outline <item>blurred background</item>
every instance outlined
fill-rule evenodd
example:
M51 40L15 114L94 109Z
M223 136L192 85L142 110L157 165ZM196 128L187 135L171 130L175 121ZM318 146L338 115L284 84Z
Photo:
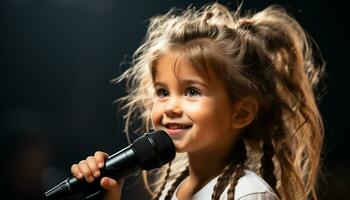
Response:
M114 153L127 145L127 140L123 133L123 119L115 100L124 95L124 85L109 82L127 68L127 63L143 38L148 24L148 19L152 16L165 13L172 7L185 8L191 3L196 6L203 5L209 1L161 0L146 1L96 0L1 0L0 5L1 24L0 29L0 49L1 127L1 182L1 199L41 199L44 192L70 176L70 166L98 150ZM243 9L260 10L271 4L279 4L285 7L313 37L318 44L327 63L327 92L320 105L326 129L324 153L322 157L325 174L320 186L320 199L348 199L350 184L350 152L346 147L350 137L347 133L347 124L350 84L347 82L350 70L345 64L348 40L345 30L347 19L345 3L341 1L308 1L298 0L282 1L262 0L256 1L246 0L243 5ZM128 178L123 191L123 199L148 199L141 178ZM235 9L237 4L235 1L218 1Z

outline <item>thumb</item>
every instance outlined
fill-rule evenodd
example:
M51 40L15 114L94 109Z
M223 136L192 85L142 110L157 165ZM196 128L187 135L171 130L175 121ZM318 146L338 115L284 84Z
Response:
M106 190L105 192L104 199L105 200L120 200L121 196L121 190L124 182L124 178L121 179L117 181L113 179L107 177L103 177L100 182L102 188Z

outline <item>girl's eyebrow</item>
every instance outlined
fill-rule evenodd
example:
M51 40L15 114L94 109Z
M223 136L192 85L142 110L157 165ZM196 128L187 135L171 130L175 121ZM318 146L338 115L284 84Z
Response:
M153 84L155 88L156 86L160 87L166 87L166 84L162 82L156 81L155 80Z
M208 84L205 82L195 79L184 79L186 80L181 80L182 83L186 85L188 85L197 84L202 86L206 88L208 88Z
M208 88L208 85L204 82L199 80L193 79L182 79L181 78L180 83L184 85L188 85L197 84L202 86L206 88ZM154 87L158 86L159 87L165 87L168 85L164 82L158 81L154 81L153 86L154 84Z

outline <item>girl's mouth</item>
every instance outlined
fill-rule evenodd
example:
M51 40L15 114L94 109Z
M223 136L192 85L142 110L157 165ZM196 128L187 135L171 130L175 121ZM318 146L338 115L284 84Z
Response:
M170 136L179 136L184 134L188 129L192 127L192 125L175 124L167 124L165 125L166 129L166 130Z
M175 124L167 124L166 127L168 129L185 129L191 127L191 125L187 125Z

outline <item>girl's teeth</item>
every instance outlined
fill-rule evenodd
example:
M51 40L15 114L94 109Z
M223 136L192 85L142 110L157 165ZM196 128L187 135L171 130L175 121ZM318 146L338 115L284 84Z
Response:
M181 129L186 128L186 126L182 125L169 125L167 126L171 129Z

